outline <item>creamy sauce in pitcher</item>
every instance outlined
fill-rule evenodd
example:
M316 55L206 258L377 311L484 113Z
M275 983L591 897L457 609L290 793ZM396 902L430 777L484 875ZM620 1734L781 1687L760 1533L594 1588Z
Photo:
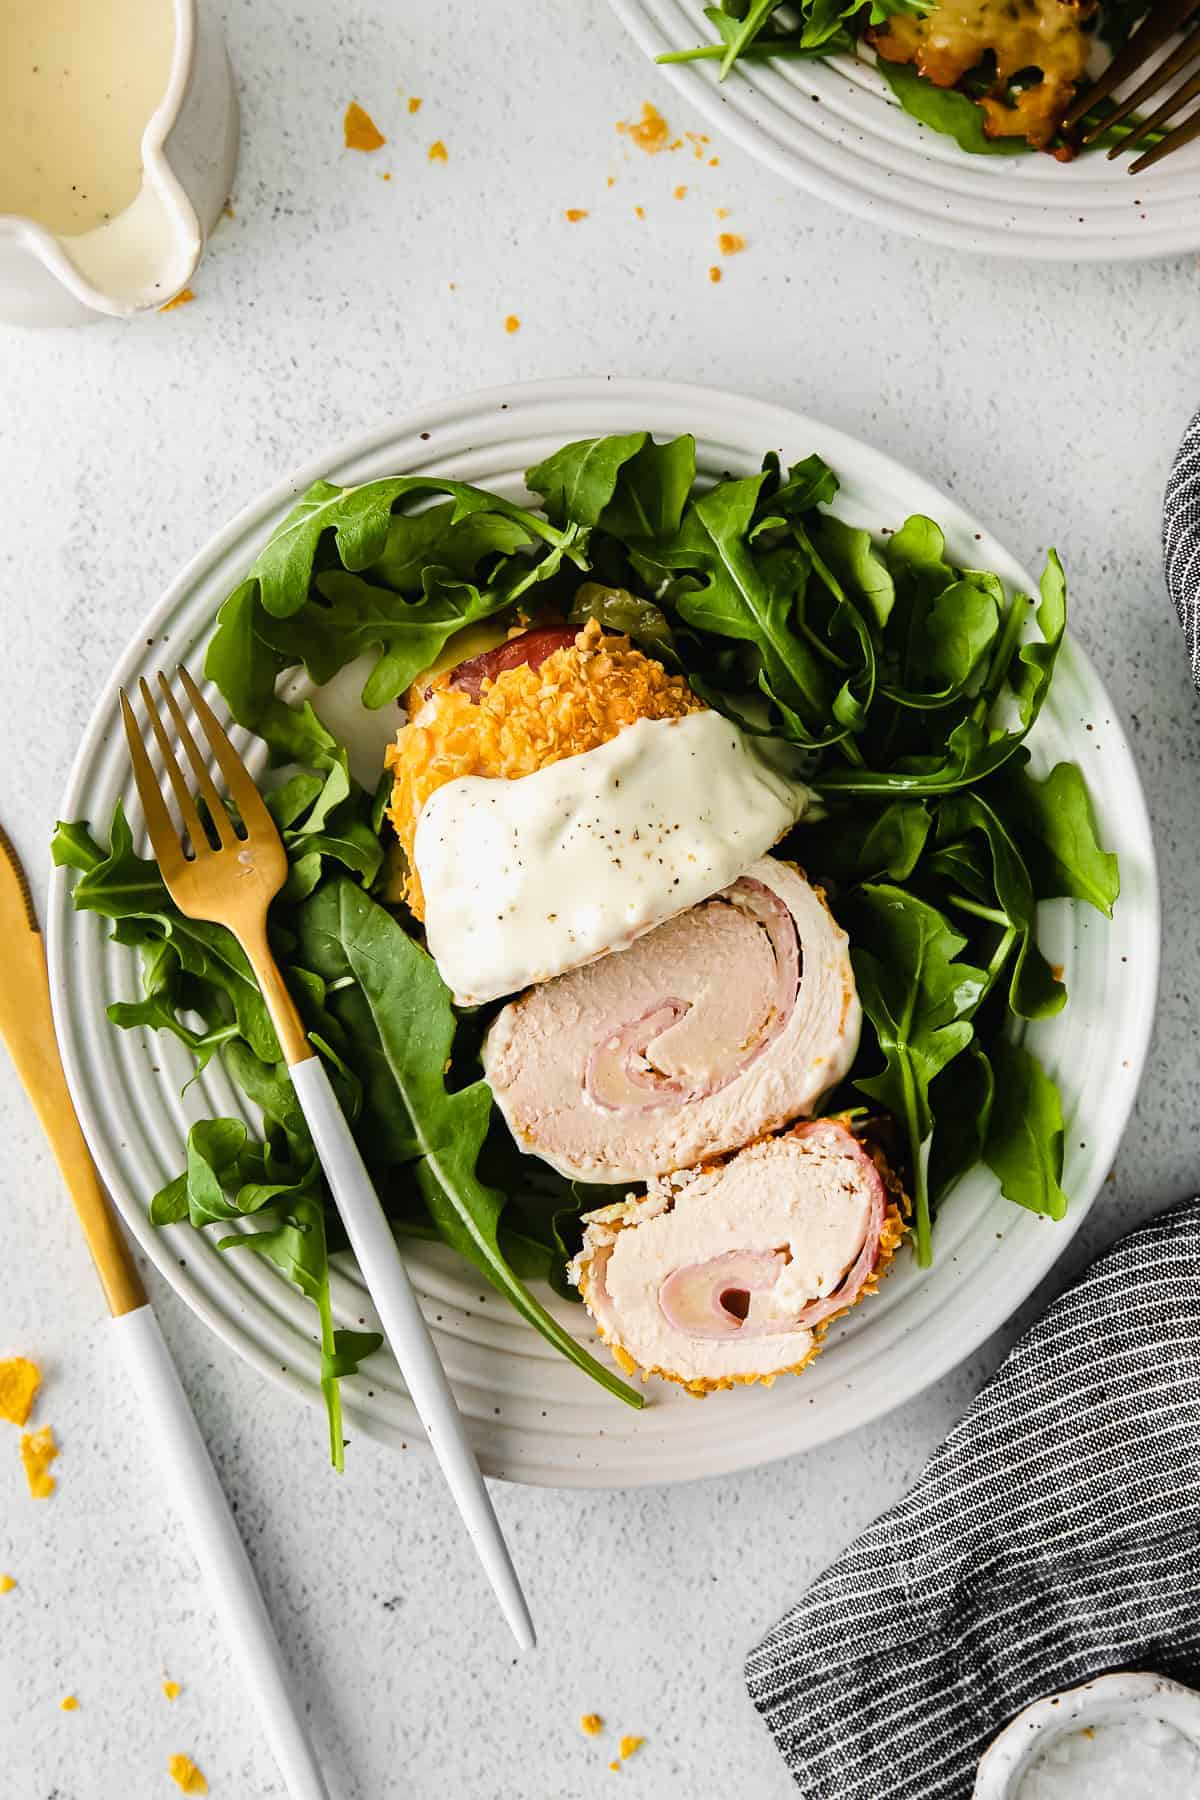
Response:
M0 0L0 212L24 215L62 235L75 235L98 227L132 204L142 180L141 141L146 125L164 97L173 60L175 36L173 0Z

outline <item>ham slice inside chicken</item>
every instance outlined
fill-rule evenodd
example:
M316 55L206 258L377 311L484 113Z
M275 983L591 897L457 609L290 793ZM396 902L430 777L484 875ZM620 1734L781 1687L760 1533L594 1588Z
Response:
M883 1177L873 1158L841 1120L821 1119L751 1145L722 1164L651 1182L647 1195L587 1216L583 1250L572 1270L606 1340L642 1368L702 1388L733 1379L752 1380L802 1366L817 1345L819 1326L859 1301L890 1254L903 1229Z
M531 990L499 1013L484 1048L486 1075L517 1142L571 1177L601 1181L645 1179L729 1151L812 1111L820 1097L846 1073L857 1048L860 1014L845 937L817 893L792 866L762 857L732 887L647 933L629 947Z

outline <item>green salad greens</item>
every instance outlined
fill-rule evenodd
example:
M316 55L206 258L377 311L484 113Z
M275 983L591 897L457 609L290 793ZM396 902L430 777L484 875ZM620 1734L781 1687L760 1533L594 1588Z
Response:
M662 53L656 60L663 63L718 62L722 80L738 65L766 58L807 59L854 53L869 28L883 26L889 18L905 14L920 19L934 12L939 0L720 0L702 10L714 33L713 40L688 50ZM928 128L950 137L968 153L995 156L1035 154L1035 146L1021 136L988 136L979 97L997 94L994 54L981 46L979 65L952 87L938 86L909 64L879 57L876 64L900 107ZM1143 0L1101 0L1094 16L1097 33L1111 50L1121 48L1146 9ZM1059 134L1046 147L1065 157L1074 153L1080 137L1116 108L1107 100L1080 121L1071 144ZM1093 148L1110 149L1141 127L1136 116L1108 129L1094 141ZM1003 87L1010 93L1042 78L1040 69L1023 70ZM1162 139L1163 131L1145 133L1141 147L1148 148Z
M996 574L954 565L937 524L919 515L879 538L830 512L839 481L816 455L786 468L770 453L757 475L698 484L693 439L660 443L639 432L568 445L527 473L539 511L458 482L400 477L342 490L322 481L305 494L221 608L205 665L237 722L263 738L279 774L267 797L289 853L290 877L271 914L272 944L397 1230L450 1244L568 1359L634 1406L641 1397L583 1350L527 1288L547 1280L562 1294L580 1212L610 1197L519 1152L495 1110L478 1058L490 1011L456 1011L410 913L392 898L398 849L384 820L385 784L366 792L316 706L280 697L280 676L302 669L318 687L366 652L365 707L391 707L459 632L481 620L590 619L628 635L744 729L798 746L821 806L778 848L824 885L847 932L867 1024L854 1068L826 1107L880 1107L895 1117L913 1203L915 1255L929 1262L936 1206L962 1172L983 1159L1014 1203L1062 1217L1063 1116L1055 1084L1021 1037L1023 1023L1058 1012L1067 992L1037 945L1037 902L1062 895L1110 912L1119 887L1115 859L1100 847L1084 778L1070 762L1035 778L1024 744L1048 692L1067 621L1064 573L1052 552L1037 596L1009 592ZM111 919L113 937L141 959L141 998L109 1007L113 1024L173 1032L203 1069L215 1057L263 1120L257 1136L232 1117L193 1126L183 1169L151 1201L153 1222L217 1228L219 1248L268 1256L314 1301L334 1463L342 1464L339 1382L379 1345L377 1336L334 1328L328 1257L345 1244L264 1005L242 952L226 931L181 916L118 808L103 840L90 823L60 824L53 856L76 871L74 905Z

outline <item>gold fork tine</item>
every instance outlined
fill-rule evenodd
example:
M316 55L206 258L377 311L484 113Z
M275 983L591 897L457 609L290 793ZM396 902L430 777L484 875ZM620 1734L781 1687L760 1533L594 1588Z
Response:
M1130 144L1136 143L1149 132L1159 129L1162 125L1200 92L1200 74L1196 74L1183 83L1176 92L1168 96L1155 112L1139 124L1128 140ZM1200 55L1200 44L1196 51Z
M220 841L227 848L233 848L239 841L232 821L166 676L159 670L157 678L163 698L168 709L202 795L207 805Z
M125 733L136 784L155 858L166 881L185 863L182 844L162 794L127 693L122 689L119 696Z
M1069 129L1102 100L1107 98L1184 24L1195 8L1196 0L1161 0L1161 4L1151 10L1123 49L1090 87L1077 98L1064 117L1062 129Z
M194 799L164 726L151 690L144 677L138 683L144 708L160 752L164 768L177 802L184 830L191 842L193 854L198 857L209 849L209 843Z
M1200 113L1173 129L1159 144L1138 157L1130 166L1130 173L1137 173L1151 166L1176 150L1200 136ZM1200 80L1196 80L1192 93L1200 92Z
M256 786L234 746L186 668L181 665L176 672L225 780L230 795L248 829L267 829L274 832L277 828Z
M1187 39L1163 62L1155 66L1134 91L1085 135L1083 142L1089 144L1111 127L1122 122L1146 100L1161 88L1166 81L1200 57L1200 36L1192 35ZM1150 121L1140 121L1127 139L1109 149L1108 154L1110 160L1123 149L1127 148L1150 127Z

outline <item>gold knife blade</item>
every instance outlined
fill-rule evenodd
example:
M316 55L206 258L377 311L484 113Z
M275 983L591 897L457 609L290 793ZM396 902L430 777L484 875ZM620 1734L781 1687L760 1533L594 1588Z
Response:
M54 1027L44 946L28 880L14 846L0 825L0 941L4 946L4 977L0 984L0 1031L52 1149L75 1208L112 1314L117 1317L148 1304L145 1291L87 1148L67 1086Z

